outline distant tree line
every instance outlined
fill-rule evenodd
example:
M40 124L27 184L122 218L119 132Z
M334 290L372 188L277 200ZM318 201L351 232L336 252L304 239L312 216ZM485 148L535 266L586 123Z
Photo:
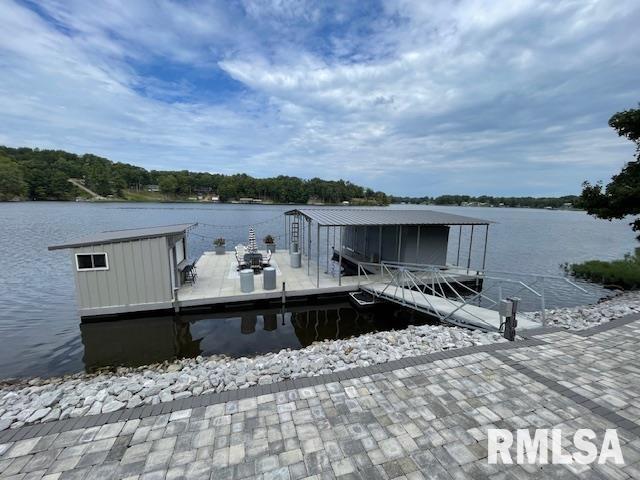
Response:
M555 208L561 208L568 204L578 208L580 207L580 197L572 195L557 197L505 197L457 195L443 195L435 197L392 197L392 202L396 203L423 204L446 205L483 205L513 207L544 208L548 207Z
M169 198L185 198L202 192L215 193L224 201L246 197L285 203L306 203L310 201L337 203L347 201L357 204L388 204L389 200L386 194L342 180L330 181L315 178L307 180L289 176L280 176L272 178L255 178L245 174L227 175L186 171L149 171L140 167L107 159L90 154L78 155L58 150L43 150L27 148L12 148L0 146L0 200L24 199L41 200L72 200L79 194L78 189L67 180L73 178L82 179L88 188L102 196L124 197L127 190L141 191L148 185L158 185L161 192Z

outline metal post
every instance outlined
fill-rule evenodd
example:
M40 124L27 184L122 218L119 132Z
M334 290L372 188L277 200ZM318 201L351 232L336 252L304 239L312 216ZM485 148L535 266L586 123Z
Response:
M471 229L470 241L468 258L467 267L467 274L469 273L470 263L471 262L472 246L474 231L474 224L473 226L472 224Z
M485 270L486 262L487 248L488 236L489 226L487 223L485 231L484 249L483 256L482 269L483 271Z
M415 257L415 263L419 263L419 249L420 239L421 227L419 224L417 227L416 250Z
M284 306L286 302L286 291L285 282L282 282L282 305Z
M327 276L329 273L329 228L331 227L325 227L326 245L326 270Z
M339 246L339 261L338 270L339 282L339 286L341 286L341 276L342 252L342 242L343 226L340 226L339 241L340 245Z
M382 240L383 228L381 224L379 227L379 240L378 251L379 255L378 262L381 263L382 263ZM382 274L382 270L381 268L381 272Z
M397 262L400 263L401 242L402 230L402 226L401 224L398 228L398 238L397 257Z
M287 216L285 213L284 218L284 244L289 250L289 246L287 242Z
M541 311L541 315L542 325L546 327L546 314L545 309L546 311L545 289L545 279L543 276L541 279Z
M316 247L317 259L317 288L319 288L320 272L320 265L319 261L320 249L320 225L318 222L317 227L317 243Z
M462 225L460 225L459 228L459 239L457 251L457 255L456 266L459 266L460 258L461 241L462 231Z
M310 266L311 246L311 222L309 219L307 222L308 235L307 242L308 240L307 251L307 274L310 275Z

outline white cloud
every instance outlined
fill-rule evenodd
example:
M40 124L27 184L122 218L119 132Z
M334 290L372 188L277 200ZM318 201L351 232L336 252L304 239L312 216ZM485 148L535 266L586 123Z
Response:
M395 193L432 194L457 191L475 193L568 193L577 191L582 179L610 176L620 164L630 159L633 149L606 127L608 116L616 110L633 107L640 97L636 76L640 63L638 23L640 8L635 2L502 2L484 1L440 2L400 1L364 8L360 2L341 2L335 6L282 1L208 4L173 2L97 2L44 0L35 6L0 1L0 17L6 20L0 32L0 101L1 141L13 145L51 147L94 153L155 168L186 168L228 172L242 171L261 176L288 174L334 178L341 176ZM495 179L501 176L510 180L508 187Z

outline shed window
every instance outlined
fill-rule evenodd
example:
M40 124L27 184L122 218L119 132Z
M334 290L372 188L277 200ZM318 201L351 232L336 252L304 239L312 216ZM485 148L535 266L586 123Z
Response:
M107 270L108 266L107 253L92 253L90 254L76 254L77 270L81 271L94 270Z

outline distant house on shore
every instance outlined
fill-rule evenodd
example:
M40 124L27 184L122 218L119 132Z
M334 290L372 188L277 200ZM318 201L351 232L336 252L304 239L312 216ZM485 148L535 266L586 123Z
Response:
M160 192L160 188L159 185L158 185L150 184L152 185L147 185L146 188L148 192Z

